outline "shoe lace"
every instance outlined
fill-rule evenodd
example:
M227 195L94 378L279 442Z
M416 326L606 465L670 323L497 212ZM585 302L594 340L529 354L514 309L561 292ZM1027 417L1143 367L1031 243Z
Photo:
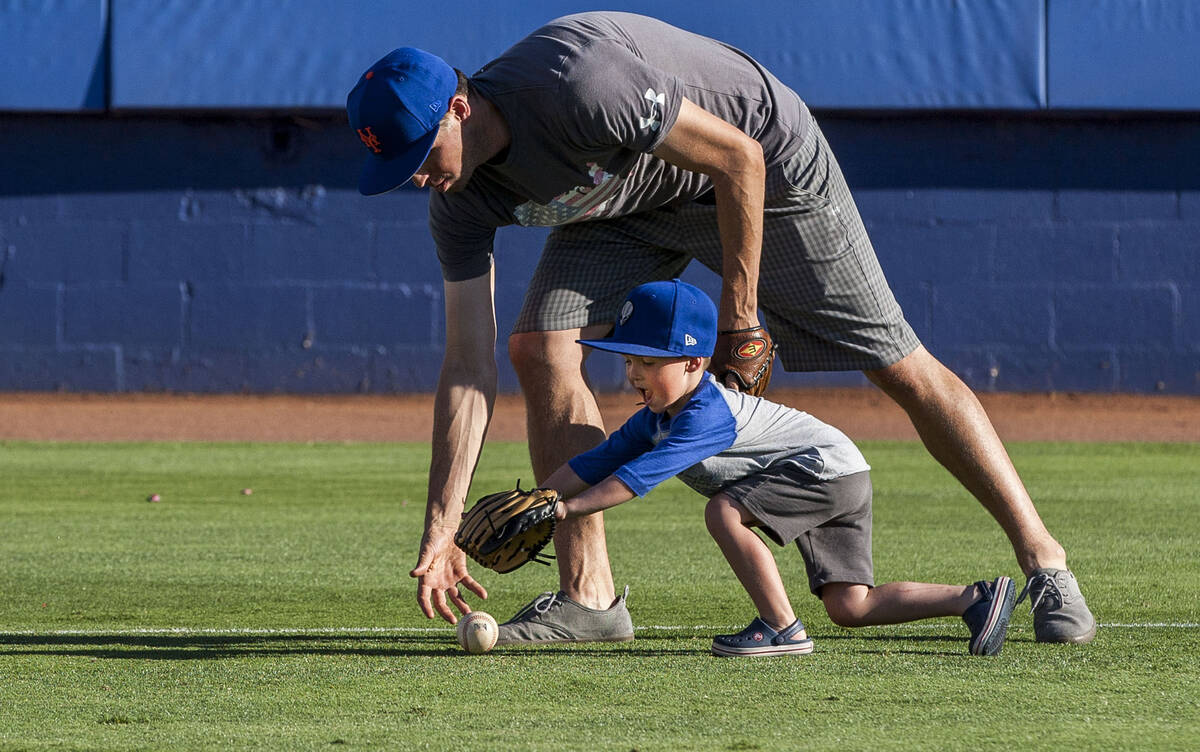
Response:
M537 614L544 614L552 608L558 601L558 593L547 591L538 596L532 601L520 610L513 618L516 620L534 610Z
M550 610L558 601L557 593L546 592L534 602L534 608L539 614L543 614Z
M1057 599L1059 603L1063 603L1063 596L1056 580L1048 574L1043 573L1035 576L1028 581L1016 600L1016 604L1020 604L1029 594L1031 601L1031 613L1036 612L1045 600L1049 606L1050 602L1045 599L1051 594Z

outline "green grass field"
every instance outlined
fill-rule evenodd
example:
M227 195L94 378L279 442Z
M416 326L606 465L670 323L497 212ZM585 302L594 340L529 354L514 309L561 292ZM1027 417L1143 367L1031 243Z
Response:
M1200 728L1200 446L1155 444L1015 444L1009 449L1049 527L1065 545L1102 630L1087 647L1035 644L1027 604L1018 607L1004 652L993 659L966 655L966 628L956 619L854 631L834 627L805 587L802 562L795 548L778 549L778 560L818 651L804 657L746 660L713 658L708 651L712 633L744 627L753 610L703 527L703 499L675 481L606 515L616 582L628 585L637 638L633 643L461 653L450 626L421 617L409 576L422 523L428 448L420 445L64 444L0 442L0 749L462 749L763 750L818 749L1194 749ZM1006 573L1023 583L1000 528L915 443L864 443L874 473L876 578L966 583ZM492 595L481 607L502 620L539 592L557 587L553 570L532 565L505 576L475 571ZM478 494L533 477L522 445L491 444L475 481Z

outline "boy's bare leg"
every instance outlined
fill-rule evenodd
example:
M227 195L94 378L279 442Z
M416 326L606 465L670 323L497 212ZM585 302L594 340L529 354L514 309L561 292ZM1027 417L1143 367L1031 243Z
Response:
M975 394L956 375L920 346L912 353L886 369L865 372L867 377L905 410L929 452L959 480L984 506L999 523L1012 543L1019 565L1027 576L1038 568L1066 569L1066 553L1045 527L991 422Z
M540 482L571 458L598 445L606 437L600 412L583 368L585 353L576 339L605 336L608 326L585 329L514 334L509 339L509 353L521 384L526 406L529 450L536 479ZM589 608L606 609L617 600L606 545L602 512L584 517L566 519L558 524L554 539L561 589L568 597Z
M759 617L774 629L781 631L797 620L795 616L772 553L764 541L748 526L756 522L755 518L739 504L724 494L716 494L708 503L705 510L705 518L708 529L757 609ZM802 630L794 636L803 639L805 634Z
M892 582L872 588L862 584L830 583L822 588L822 600L833 622L844 627L856 627L902 623L931 618L949 616L961 616L980 596L975 585L962 586L909 582Z

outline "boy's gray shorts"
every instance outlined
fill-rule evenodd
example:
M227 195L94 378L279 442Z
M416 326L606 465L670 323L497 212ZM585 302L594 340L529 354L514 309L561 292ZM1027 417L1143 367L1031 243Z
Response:
M740 504L757 518L764 533L777 544L783 546L794 540L804 559L811 591L820 597L823 585L839 582L874 586L872 547L872 487L868 471L823 481L814 478L796 467L784 465L777 468L770 468L724 488L721 492Z
M767 172L762 252L758 292L765 323L779 347L783 367L789 371L872 370L889 366L913 351L920 344L891 293L858 212L834 156L814 120L796 155ZM692 202L676 207L666 207L619 218L562 225L551 231L513 332L564 330L613 322L629 290L641 283L678 277L693 257L720 275L722 253L714 204Z

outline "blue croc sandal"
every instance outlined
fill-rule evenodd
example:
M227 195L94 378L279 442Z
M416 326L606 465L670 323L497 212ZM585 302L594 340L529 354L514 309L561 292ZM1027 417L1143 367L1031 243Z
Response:
M970 631L969 653L973 655L993 656L1000 653L1005 640L1012 612L1015 605L1015 584L1006 576L997 577L992 583L981 581L974 584L981 594L981 598L966 610L962 617Z
M762 657L795 654L807 654L813 652L813 640L806 637L797 637L805 628L803 623L798 619L779 633L757 617L746 628L737 634L719 635L714 638L712 645L712 654L719 656L741 656Z

